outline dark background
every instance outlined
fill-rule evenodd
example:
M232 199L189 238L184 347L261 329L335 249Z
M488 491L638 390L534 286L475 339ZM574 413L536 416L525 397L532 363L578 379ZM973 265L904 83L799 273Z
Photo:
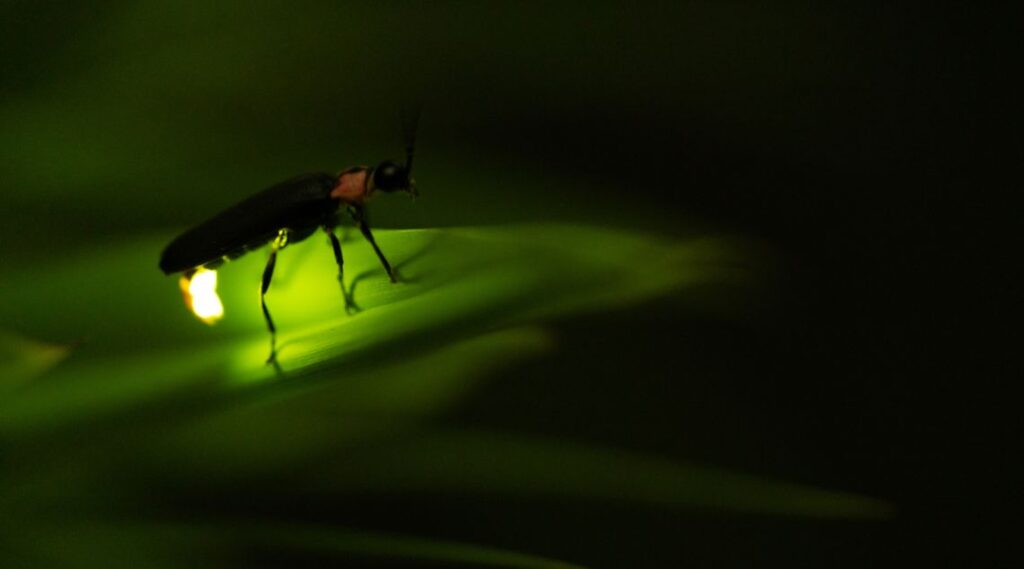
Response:
M996 551L1000 515L1008 513L1015 448L1011 403L997 394L1008 371L993 355L1002 329L980 326L1003 291L976 255L987 251L984 227L995 206L980 196L996 182L1002 146L988 128L1007 119L995 109L1008 99L995 80L1008 70L1001 39L1013 18L966 8L944 12L935 7L615 3L309 3L268 6L7 2L0 43L4 257L10 262L71 254L75 250L149 229L184 228L196 217L289 174L316 169L335 170L399 153L394 109L410 98L424 100L417 168L423 200L380 207L373 216L379 227L432 227L552 220L597 223L679 237L706 234L741 235L759 251L760 286L727 298L729 318L674 297L617 312L554 321L559 351L504 372L444 421L592 441L882 498L898 509L888 521L825 522L555 501L485 501L430 495L354 504L344 512L322 512L287 504L268 505L268 515L321 518L376 529L485 543L598 566L767 565L859 566L932 560L978 564ZM586 356L594 352L620 354L598 362Z

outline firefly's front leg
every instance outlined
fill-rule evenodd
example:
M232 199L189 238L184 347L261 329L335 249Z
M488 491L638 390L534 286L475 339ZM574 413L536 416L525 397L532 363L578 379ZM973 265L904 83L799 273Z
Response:
M268 364L276 361L276 329L266 304L265 297L271 283L276 262L276 258L277 252L285 247L288 241L288 229L281 229L272 244L270 256L263 273L261 289L260 290L260 301L262 310L270 335L270 354L267 361Z
M354 206L349 209L351 214L357 223L363 235L372 246L386 271L392 283L397 282L397 277L389 263L375 241L367 222L364 208Z

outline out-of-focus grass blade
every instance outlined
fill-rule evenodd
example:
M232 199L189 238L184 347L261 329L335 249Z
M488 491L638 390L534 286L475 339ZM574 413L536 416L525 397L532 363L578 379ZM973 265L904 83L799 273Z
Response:
M396 362L381 361L377 366L350 373L340 370L309 377L305 385L296 385L267 397L255 398L250 402L201 416L165 437L150 439L146 454L157 471L173 470L177 475L194 476L212 484L292 469L294 464L302 464L318 457L343 455L346 447L358 442L412 429L415 422L449 407L474 388L482 377L496 368L506 366L546 351L552 342L545 332L536 328L516 328L480 335L419 356L412 352Z
M538 440L478 433L450 432L417 436L365 449L316 474L318 490L365 494L419 491L567 497L647 504L651 506L823 518L874 518L890 516L893 508L882 501L849 493L829 491L797 484L771 481L722 469L678 463L640 454L572 443L567 441Z
M460 566L529 569L582 569L579 565L521 552L456 541L358 531L340 527L313 526L297 524L257 524L247 521L234 522L228 520L218 526L205 523L177 524L140 521L129 525L73 522L59 527L41 527L46 530L23 536L18 546L25 558L46 567L111 568L210 566L222 567L309 566L357 566L361 563L387 562L389 566L416 566L427 563L433 566Z
M355 555L369 558L396 559L424 562L436 562L454 565L486 566L531 569L580 569L579 565L518 552L458 542L342 530L306 530L290 532L270 530L256 535L264 534L267 543L283 546L289 545L307 551L319 551L325 554Z
M38 342L0 329L0 396L6 390L21 384L45 372L65 358L70 351L71 347Z

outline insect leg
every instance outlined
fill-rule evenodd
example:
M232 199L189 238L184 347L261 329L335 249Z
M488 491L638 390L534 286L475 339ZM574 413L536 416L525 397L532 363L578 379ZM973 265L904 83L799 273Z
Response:
M271 336L270 341L271 348L267 363L273 363L276 359L276 329L266 304L265 297L271 283L276 262L276 256L278 251L286 246L288 239L288 230L282 229L272 244L271 252L262 277L262 283L260 291L260 301L263 314L269 331Z
M366 219L364 210L352 207L350 211L357 222L363 235L372 246L385 269L392 283L397 282L397 278L395 273L379 247L376 243Z
M334 232L334 228L330 226L325 225L323 229L330 239L335 258L338 268L338 273L337 277L344 299L346 310L347 312L352 305L349 293L346 291L343 277L344 263L340 242Z

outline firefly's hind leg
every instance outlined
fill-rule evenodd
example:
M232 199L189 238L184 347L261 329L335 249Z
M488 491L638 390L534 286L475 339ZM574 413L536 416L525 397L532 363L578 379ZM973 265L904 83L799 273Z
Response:
M338 269L337 277L344 299L346 312L350 312L354 306L349 293L345 288L344 277L344 261L340 242L335 234L333 227L324 225L323 231L329 236Z
M288 241L288 229L281 229L272 244L271 252L262 277L262 283L260 291L260 301L262 310L270 335L270 354L267 361L268 364L276 361L276 329L266 304L265 297L271 283L276 262L276 258L277 252L285 247Z
M370 243L386 271L392 283L397 282L397 277L391 266L376 243L366 219L365 212L362 208L351 207L350 211L353 217L357 222L361 232L367 241Z

